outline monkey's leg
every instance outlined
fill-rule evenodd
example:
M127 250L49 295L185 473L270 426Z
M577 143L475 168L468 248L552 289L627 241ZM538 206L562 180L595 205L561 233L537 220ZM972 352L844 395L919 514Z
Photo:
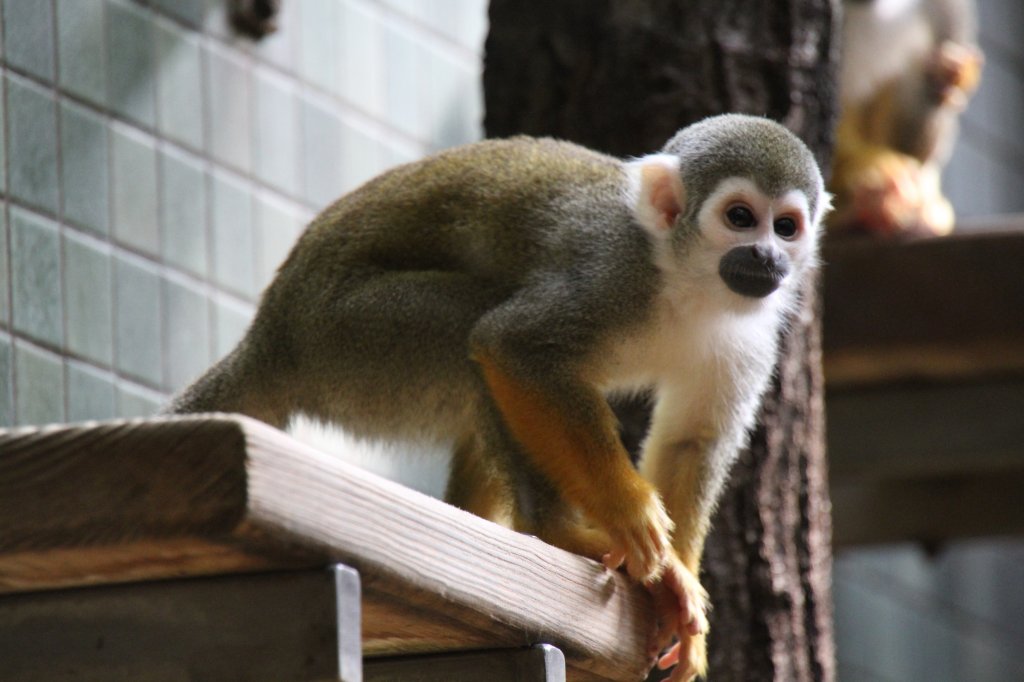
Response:
M615 417L602 395L584 378L581 366L587 347L575 330L586 330L591 321L565 318L581 308L570 287L555 286L545 291L530 292L484 318L473 333L472 349L505 426L522 448L527 465L544 476L563 499L581 510L614 540L613 552L623 553L629 574L647 582L659 574L669 554L668 532L672 525L655 490L638 475L619 439ZM574 330L572 338L559 338L570 329Z
M676 524L673 545L681 565L666 571L664 580L667 592L655 598L660 613L668 613L673 607L671 600L672 595L687 602L683 609L691 618L690 623L681 623L678 630L679 642L658 662L662 668L677 665L678 679L686 680L705 675L707 664L706 635L708 628L706 614L709 608L707 595L699 581L700 564L704 543L710 524L709 515L694 502L700 499L700 488L703 484L704 453L699 446L683 445L669 466L667 457L660 461L665 465L655 468L651 475L654 483L663 494L668 512ZM661 640L659 649L668 642Z
M463 440L453 453L453 464L446 497L448 502L491 520L502 521L517 531L535 536L561 549L599 561L613 546L610 537L601 530L587 525L578 510L568 505L546 477L532 467L518 442L510 435L496 406L489 400L485 400L477 417L478 434L473 438Z
M512 492L506 475L494 457L485 454L478 436L474 434L457 442L453 450L451 466L445 496L446 502L483 518L512 527Z

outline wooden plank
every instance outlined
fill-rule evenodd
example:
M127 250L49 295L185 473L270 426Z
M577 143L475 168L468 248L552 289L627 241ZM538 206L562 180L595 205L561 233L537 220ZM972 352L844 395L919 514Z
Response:
M902 385L830 392L826 401L830 471L833 482L846 483L867 480L903 480L974 473L1024 472L1024 380L1006 379L959 384Z
M243 417L216 415L13 430L0 434L0 590L15 591L217 572L344 563L359 570L370 603L406 613L387 637L373 640L376 653L443 648L471 632L477 645L492 647L522 646L543 642L558 646L567 657L571 678L641 679L650 663L644 651L654 620L648 594L624 577L590 561L488 522L327 456L264 424ZM440 614L422 631L423 613Z
M826 377L831 388L909 379L961 379L1024 373L1024 256L1024 217L1017 217L1012 224L955 233L952 237L906 241L884 240L846 240L827 245L824 251L823 301L823 342Z
M851 240L828 245L825 249L823 343L827 390L826 405L835 544L842 545L912 540L932 543L954 538L1024 532L1024 509L1012 487L1024 481L1024 258L1024 216L1014 216L939 239L897 240Z
M833 484L831 490L834 513L833 524L833 541L836 548L845 548L858 545L903 542L918 542L930 546L938 546L947 541L980 537L1019 536L1024 534L1024 516L1021 493L1024 488L1024 471L1011 473L990 473L898 481L873 481Z
M566 682L566 669L564 656L558 649L549 645L538 645L533 647L521 649L509 649L424 656L410 656L366 661L364 672L365 682L390 682L397 679L406 682L454 682L484 680L491 682Z
M51 681L88 679L109 682L163 682L169 680L219 682L230 679L251 682L310 682L334 680L361 682L359 577L351 568L339 567L299 572L194 578L158 582L12 594L0 596L0 678L7 682Z

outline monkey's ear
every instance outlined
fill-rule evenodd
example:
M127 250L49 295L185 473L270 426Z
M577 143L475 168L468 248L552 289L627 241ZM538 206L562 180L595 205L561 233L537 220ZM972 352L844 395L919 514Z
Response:
M669 154L653 154L631 161L627 164L631 188L631 196L637 220L650 232L656 236L666 235L685 208L686 195L679 171L680 160L677 156Z

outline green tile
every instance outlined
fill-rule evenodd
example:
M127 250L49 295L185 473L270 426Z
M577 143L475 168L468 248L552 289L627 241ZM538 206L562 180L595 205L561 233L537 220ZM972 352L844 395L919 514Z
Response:
M24 80L14 77L8 77L8 138L9 190L11 195L30 205L55 213L58 207L57 123L56 107L52 94Z
M170 138L198 150L202 148L203 138L203 99L200 44L196 35L165 22L161 22L157 27L157 51L159 67L159 74L157 91L159 130Z
M110 106L118 113L148 127L155 127L155 85L154 70L155 58L153 21L146 11L133 5L111 0L107 6L107 57Z
M67 382L68 421L75 422L90 420L109 419L117 416L114 379L110 374L86 365L72 361L68 363Z
M153 416L166 401L165 396L137 385L122 382L117 385L117 412L119 417L128 418Z
M251 110L249 76L246 65L234 54L217 49L208 49L206 63L208 71L206 82L210 124L210 129L207 143L215 159L240 171L249 171L251 164Z
M0 427L11 426L15 424L13 394L13 346L11 336L0 330Z
M307 98L303 102L302 120L303 134L303 162L304 198L318 207L324 207L342 194L343 183L342 166L340 162L343 158L342 139L342 122L337 113L327 104Z
M305 0L302 4L299 30L300 68L303 78L322 89L335 92L339 89L339 81L336 70L338 66L338 40L332 28L337 25L337 0Z
M115 320L116 366L119 371L153 386L159 386L162 381L161 305L160 282L155 265L117 257L115 261Z
M298 113L299 105L294 86L285 79L265 71L259 71L254 80L255 101L254 150L254 172L261 180L293 196L297 196L300 186Z
M101 106L105 106L107 99L107 72L104 42L105 13L103 0L57 0L58 42L60 61L59 81L61 88Z
M425 137L428 132L428 123L424 103L426 88L424 81L427 52L415 35L404 28L386 26L383 32L385 94L384 92L386 121L407 134L417 137Z
M253 309L238 304L223 298L213 300L214 320L214 334L215 338L214 355L216 359L226 356L238 343L243 337L252 319Z
M373 177L383 170L383 155L378 140L368 132L342 121L341 134L341 144L343 152L341 166L341 184L336 190L339 194L349 192Z
M204 4L204 9L203 30L208 34L222 38L230 38L237 37L227 18L227 3L223 0L202 0ZM293 3L285 3L286 6ZM247 43L241 43L244 47Z
M297 62L299 14L301 3L295 2L286 2L280 7L277 18L278 30L259 40L254 47L256 55L261 59L276 66L284 71L293 72Z
M257 200L256 211L256 232L259 258L257 275L259 279L258 286L262 289L272 280L279 266L290 251L302 230L305 222L304 217L296 209L281 201L264 195Z
M63 214L65 219L81 227L98 234L104 235L109 233L109 205L108 140L107 127L104 120L90 111L64 101L61 105L61 170L63 185Z
M164 344L167 362L167 387L172 390L178 390L195 379L210 366L212 360L211 353L210 308L208 299L201 288L184 282L165 280L166 322L164 326Z
M340 94L347 102L376 116L383 117L386 112L384 97L384 62L382 24L379 13L369 10L364 3L353 0L344 0L339 7L339 66Z
M57 226L52 221L16 207L11 207L11 253L13 308L13 325L16 330L44 342L57 346L61 345L63 336L59 238Z
M6 106L0 105L0 191L6 191L7 183L7 165L6 161L7 153L6 135L4 135L6 114ZM0 99L0 104L2 104L2 99Z
M18 423L22 425L36 425L60 422L64 421L64 375L61 357L20 341L15 344L15 403Z
M119 242L153 255L159 254L159 230L156 155L153 139L125 126L112 127L113 195L113 234Z
M432 151L479 140L482 135L482 97L479 71L464 59L454 59L444 51L431 49L426 63L427 103L426 112L429 125L428 134Z
M213 278L216 283L242 296L254 299L256 294L254 234L251 193L247 186L227 176L216 174L213 178Z
M0 325L9 325L10 317L9 296L10 292L9 261L8 253L9 233L5 208L7 203L0 200Z
M151 3L156 9L187 23L195 27L201 27L204 17L204 5L203 0L152 0Z
M53 44L54 46L52 4L47 0L4 0L3 4L5 37L5 57L8 64L52 83L54 76Z
M67 348L70 352L109 367L113 360L113 312L111 255L107 246L76 235L71 230L64 233L64 268L67 334Z
M169 264L203 277L208 273L206 227L207 193L205 175L201 159L165 148L160 154L162 199L160 209L163 257Z

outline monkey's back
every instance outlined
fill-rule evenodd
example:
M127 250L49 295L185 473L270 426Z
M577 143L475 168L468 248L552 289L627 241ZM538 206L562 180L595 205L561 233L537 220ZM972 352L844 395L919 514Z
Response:
M460 429L457 424L471 421L478 378L469 361L468 338L479 318L511 297L527 280L581 263L613 278L616 265L600 253L617 239L608 235L631 221L625 198L625 172L620 161L566 142L547 139L517 138L468 145L388 171L330 205L306 230L266 292L249 337L261 356L282 358L277 368L288 390L307 413L349 425L356 434L390 433L419 438Z
M423 267L467 271L507 278L535 267L538 260L584 240L586 230L601 229L609 221L605 211L589 210L590 215L579 215L580 197L608 196L604 208L620 199L623 173L620 161L563 141L521 137L504 140L485 141L450 150L426 159L392 169L339 199L314 220L288 260L300 260L304 269L317 260L326 268L336 264L369 263L402 268Z

